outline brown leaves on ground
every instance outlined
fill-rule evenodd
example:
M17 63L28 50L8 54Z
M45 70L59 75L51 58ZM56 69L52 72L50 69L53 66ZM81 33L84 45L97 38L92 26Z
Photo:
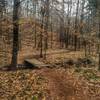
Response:
M26 70L28 71L22 70L24 71L20 70L22 71L10 72L0 72L0 100L31 100L34 95L37 91L37 94L40 90L40 88L42 92L42 88L40 86L41 84L43 88L42 82L43 83L45 83L43 77L42 79L40 75L39 77L35 72L36 71ZM41 78L41 80L39 79Z
M51 68L53 69L48 68L44 68L40 70L22 70L14 72L0 72L0 100L100 100L100 88L98 87L94 84L91 85L87 79L86 80L83 74L81 75L80 73L82 72L75 72L75 69L73 68L66 68L68 69L62 68ZM87 76L89 72L86 72L85 70L85 72Z

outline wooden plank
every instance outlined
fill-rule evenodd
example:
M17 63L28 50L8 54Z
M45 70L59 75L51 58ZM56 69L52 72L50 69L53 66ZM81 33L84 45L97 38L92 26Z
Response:
M51 65L47 64L46 64L36 59L25 59L25 62L33 66L34 67L40 68L43 67L49 67Z

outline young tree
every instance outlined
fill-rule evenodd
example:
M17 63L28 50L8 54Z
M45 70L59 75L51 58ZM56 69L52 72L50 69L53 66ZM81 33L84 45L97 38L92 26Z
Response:
M76 52L77 49L77 41L78 29L78 19L79 7L80 0L77 0L76 10L75 23L75 29L74 42L74 48Z
M48 38L48 32L49 20L49 4L50 4L49 0L46 0L45 3L44 7L45 6L44 10L45 8L45 28L44 26L45 30L45 43L44 47L45 51L45 55L44 56L46 60L46 52L48 48L48 40L49 36Z
M66 35L67 33L66 38L66 49L68 47L70 40L70 36L71 38L70 32L71 20L72 7L72 0L68 0L68 4L67 15L67 24Z

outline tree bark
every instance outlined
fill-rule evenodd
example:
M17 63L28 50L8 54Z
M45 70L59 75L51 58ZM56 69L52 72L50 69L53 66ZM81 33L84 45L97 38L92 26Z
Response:
M12 55L11 66L14 70L17 66L18 52L19 46L19 17L18 13L19 5L20 0L14 0L13 11L13 46Z

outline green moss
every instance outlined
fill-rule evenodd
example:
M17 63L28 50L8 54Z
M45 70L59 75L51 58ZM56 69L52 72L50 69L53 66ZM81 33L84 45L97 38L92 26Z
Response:
M94 81L100 80L100 76L97 75L94 71L90 70L84 70L83 75L87 80L96 80Z
M35 96L34 97L33 95L32 100L39 100L37 95Z

